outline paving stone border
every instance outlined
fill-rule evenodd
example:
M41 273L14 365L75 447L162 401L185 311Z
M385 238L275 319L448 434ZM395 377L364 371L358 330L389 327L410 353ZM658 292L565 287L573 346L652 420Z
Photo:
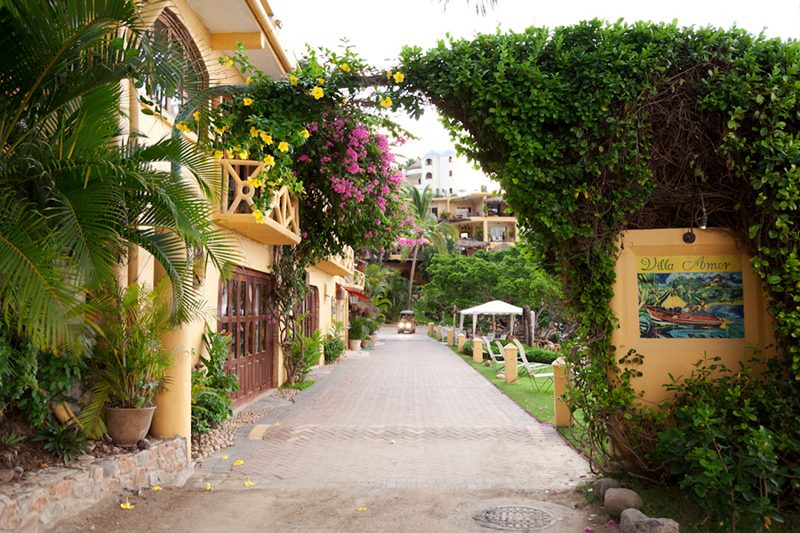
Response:
M151 449L94 460L73 463L66 467L50 467L32 473L26 478L0 486L0 531L8 531L16 533L36 533L47 528L64 519L72 517L109 495L122 490L155 485L181 487L193 472L193 465L187 462L187 440L179 437L160 441L151 441Z

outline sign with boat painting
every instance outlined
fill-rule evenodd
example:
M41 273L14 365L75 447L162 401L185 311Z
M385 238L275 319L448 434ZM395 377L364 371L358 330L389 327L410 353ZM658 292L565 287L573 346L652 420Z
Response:
M641 257L637 259L637 271L640 338L744 338L744 309L741 256L735 255L725 256L697 256Z

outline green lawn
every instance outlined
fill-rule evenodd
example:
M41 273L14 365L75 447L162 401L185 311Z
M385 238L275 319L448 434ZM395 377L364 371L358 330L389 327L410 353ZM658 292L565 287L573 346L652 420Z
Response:
M491 367L486 367L482 364L477 364L472 361L472 355L458 353L455 347L449 347L487 379L519 405L543 423L553 424L554 420L554 409L553 386L551 382L540 391L533 390L530 381L524 375L520 376L517 384L507 384L504 378L500 379L496 378L497 370Z

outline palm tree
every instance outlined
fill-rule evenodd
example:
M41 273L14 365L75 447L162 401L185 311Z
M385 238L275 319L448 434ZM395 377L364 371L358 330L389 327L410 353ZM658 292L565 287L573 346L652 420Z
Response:
M406 185L406 196L410 201L412 216L416 221L418 239L426 240L435 246L437 253L448 254L447 243L448 238L456 239L458 235L457 229L447 222L439 222L435 216L429 212L429 207L434 196L428 185L422 192L416 187ZM418 240L415 245L404 247L402 254L404 261L410 254L412 261L408 286L407 309L411 309L411 300L418 253L421 245Z
M202 256L226 274L236 257L233 246L211 223L210 189L205 181L212 167L178 140L167 139L149 146L140 145L135 138L123 142L119 125L121 82L132 78L148 90L173 91L192 89L184 83L186 69L181 52L147 31L140 9L143 4L135 0L89 0L69 2L46 0L5 0L0 3L0 50L13 51L0 58L0 303L3 319L40 347L56 349L66 344L76 348L83 333L94 327L90 312L93 290L116 282L115 269L131 246L141 246L163 266L171 282L176 316L197 298L192 285L193 261ZM171 172L155 170L158 163L178 163L193 175L194 184Z

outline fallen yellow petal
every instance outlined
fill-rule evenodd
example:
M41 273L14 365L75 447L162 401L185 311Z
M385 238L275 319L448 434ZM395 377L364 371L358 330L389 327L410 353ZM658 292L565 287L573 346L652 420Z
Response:
M228 459L228 456L227 455L223 455L222 460L224 460Z
M367 509L366 507L362 507L358 509L359 512L366 511Z
M126 502L125 503L120 505L121 508L127 510L133 509L134 507L133 505L129 503L128 498L126 498Z
M255 484L251 482L249 476L248 477L248 478L245 484L245 486L251 486Z
M163 490L162 487L158 486L154 486L150 489L153 490Z
M273 425L277 425L275 426L282 424L279 422L277 422Z
M239 460L238 460L232 464L235 466L236 466L244 464L243 461Z
M207 483L207 484L204 490L207 491L213 490L212 489L210 483Z

